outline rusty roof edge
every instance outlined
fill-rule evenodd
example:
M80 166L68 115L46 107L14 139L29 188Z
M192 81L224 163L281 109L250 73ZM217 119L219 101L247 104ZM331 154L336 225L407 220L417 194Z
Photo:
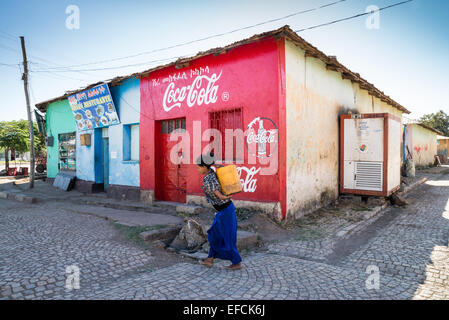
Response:
M56 102L64 99L71 95L78 93L82 91L87 90L101 84L110 84L111 86L115 86L128 79L134 76L130 75L126 75L128 76L118 76L111 79L100 81L97 82L78 89L66 91L63 95L37 103L35 106L38 110L42 112L46 112L48 105L54 102Z
M213 48L208 50L199 52L195 55L190 57L181 58L163 65L160 65L141 72L137 72L127 76L117 77L110 80L95 83L76 90L68 91L62 96L38 103L36 106L41 112L45 112L48 104L67 98L68 96L88 89L98 84L107 83L113 85L121 82L132 77L139 78L146 77L151 73L161 69L167 68L177 64L186 63L205 56L213 54L217 54L228 51L234 48L260 40L269 37L279 38L284 37L295 43L308 54L318 58L327 64L335 66L343 71L337 71L354 81L365 86L365 88L361 88L367 90L374 95L378 97L394 107L409 115L411 112L388 96L364 79L357 73L353 72L340 63L338 60L331 56L328 56L298 35L287 25L277 29L254 35L248 38L234 42L226 46Z

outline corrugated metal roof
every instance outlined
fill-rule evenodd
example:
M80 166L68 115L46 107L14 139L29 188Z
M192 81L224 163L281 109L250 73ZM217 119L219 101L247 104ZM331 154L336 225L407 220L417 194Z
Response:
M194 56L186 58L182 58L164 65L157 66L142 72L138 72L127 76L117 77L110 80L95 83L83 88L67 92L62 96L35 104L40 111L45 112L47 107L50 103L64 99L71 95L82 91L103 83L107 83L114 86L131 77L141 78L147 76L154 71L173 66L182 66L187 64L191 61L207 55L225 53L230 50L237 47L264 39L268 37L283 38L288 39L305 51L306 56L314 57L323 61L326 65L327 69L340 72L343 79L348 79L353 82L358 83L361 89L367 90L369 94L374 96L396 108L404 113L411 113L407 109L395 101L383 92L378 89L372 84L367 81L338 62L336 58L332 56L328 56L296 34L289 26L285 26L278 29L258 34L246 39L238 41L226 46L211 49L206 51L200 52Z

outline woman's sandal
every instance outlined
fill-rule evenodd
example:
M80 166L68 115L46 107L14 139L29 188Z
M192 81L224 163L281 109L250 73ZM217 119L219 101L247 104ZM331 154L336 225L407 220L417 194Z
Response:
M206 259L202 259L204 260L199 260L199 263L204 266L208 267L212 267L213 265L213 261Z
M235 265L233 264L232 264L226 267L226 269L231 270L239 270L243 268L243 267L240 263Z

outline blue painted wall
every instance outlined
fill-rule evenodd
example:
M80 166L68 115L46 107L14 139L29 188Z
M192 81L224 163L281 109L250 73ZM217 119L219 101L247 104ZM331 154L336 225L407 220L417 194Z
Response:
M76 147L77 161L76 175L78 179L99 183L103 183L102 162L102 133L101 129L94 129L92 130L77 131ZM91 134L91 146L81 146L80 141L80 134Z
M123 159L124 139L124 132L129 124L139 124L140 120L140 80L133 78L124 81L120 86L109 87L120 119L120 124L108 127L109 145L109 184L140 187L140 176L139 161L127 161ZM77 178L98 183L103 183L102 129L96 129L77 132ZM92 133L91 146L81 146L79 137L80 133Z
M126 136L127 126L131 124L139 124L140 120L140 79L130 78L122 83L120 86L112 87L111 92L114 101L117 108L121 124L109 127L109 151L110 155L109 184L120 185L133 186L140 187L140 174L139 161L134 161L124 160L123 150L126 149L126 142L128 139Z

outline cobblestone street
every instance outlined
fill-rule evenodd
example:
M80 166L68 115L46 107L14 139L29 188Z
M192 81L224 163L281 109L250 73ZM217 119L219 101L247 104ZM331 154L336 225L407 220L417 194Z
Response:
M408 193L405 197L410 204L405 208L389 207L372 219L366 227L340 240L292 240L272 244L263 250L257 250L243 255L245 269L230 272L223 267L229 262L219 261L211 268L201 266L193 260L176 258L169 265L157 265L157 255L120 239L117 229L108 221L92 216L75 212L67 205L59 201L30 204L0 199L0 299L449 299L449 173L439 176L435 175L426 182ZM65 288L66 276L66 266L76 265L80 271L80 288L70 291ZM371 276L367 271L368 265L379 269L379 284L378 289L365 285Z

